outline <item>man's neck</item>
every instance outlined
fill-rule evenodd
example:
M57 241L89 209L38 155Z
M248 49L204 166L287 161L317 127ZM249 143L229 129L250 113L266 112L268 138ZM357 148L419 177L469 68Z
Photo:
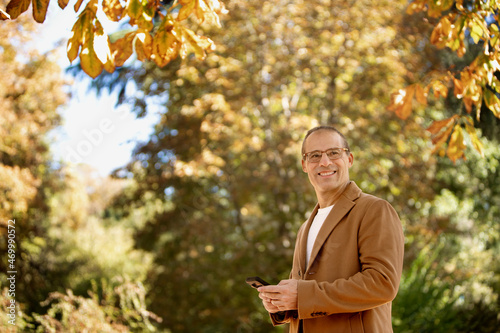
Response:
M317 193L318 202L319 204L319 208L325 208L334 205L343 193L350 182L351 181L348 181L342 186L333 191L330 191L322 193Z

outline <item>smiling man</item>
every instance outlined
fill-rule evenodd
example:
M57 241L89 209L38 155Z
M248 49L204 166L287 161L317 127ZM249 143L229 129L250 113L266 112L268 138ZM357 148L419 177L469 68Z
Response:
M371 195L363 193L349 177L349 170L355 161L346 139L335 127L321 126L312 129L307 133L302 146L302 168L315 190L318 202L310 217L301 227L298 232L290 279L281 281L278 285L259 287L259 295L274 325L290 323L290 332L318 333L331 332L392 332L391 313L391 304L397 293L402 272L404 239L401 223L396 212L388 202Z

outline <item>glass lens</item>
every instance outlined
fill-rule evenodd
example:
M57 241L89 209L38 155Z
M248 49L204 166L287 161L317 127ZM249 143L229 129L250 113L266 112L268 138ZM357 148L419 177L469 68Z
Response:
M331 160L339 159L341 157L342 149L340 148L332 148L322 152L324 151L313 151L307 154L307 158L309 162L311 162L315 163L320 161L322 157L323 153L326 153L327 157Z

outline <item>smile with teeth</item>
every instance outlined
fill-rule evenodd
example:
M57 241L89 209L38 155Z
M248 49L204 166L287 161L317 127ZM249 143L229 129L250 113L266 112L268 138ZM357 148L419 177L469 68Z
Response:
M336 173L336 171L335 171L329 170L331 171L323 171L318 173L318 175L323 176L328 176L332 175Z

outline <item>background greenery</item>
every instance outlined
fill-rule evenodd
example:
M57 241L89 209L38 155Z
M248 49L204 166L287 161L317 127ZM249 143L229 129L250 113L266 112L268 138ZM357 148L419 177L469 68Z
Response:
M285 328L273 328L254 290L243 283L246 276L257 275L275 283L288 276L296 232L315 203L314 193L300 167L300 145L306 130L318 124L334 124L348 136L355 160L350 177L365 191L387 199L400 214L406 237L405 269L399 294L394 303L393 318L395 332L496 332L500 323L499 288L500 152L498 119L481 118L485 157L469 151L467 160L452 161L432 154L427 125L452 114L459 103L451 97L419 110L405 122L386 110L392 91L436 69L468 62L445 50L438 51L428 43L432 25L421 15L405 15L406 1L287 1L235 0L227 3L228 13L219 29L207 31L218 47L203 62L195 59L177 60L160 69L153 63L130 63L111 74L104 73L92 82L94 90L118 90L121 103L131 104L139 117L159 108L163 114L148 142L138 144L131 162L107 178L96 178L84 165L76 168L57 163L51 157L47 133L61 123L57 109L67 101L62 76L51 54L40 55L28 45L36 30L29 18L0 25L0 122L0 163L1 271L0 326L18 332L149 332L282 332ZM6 223L16 218L18 319L15 329L7 323Z

